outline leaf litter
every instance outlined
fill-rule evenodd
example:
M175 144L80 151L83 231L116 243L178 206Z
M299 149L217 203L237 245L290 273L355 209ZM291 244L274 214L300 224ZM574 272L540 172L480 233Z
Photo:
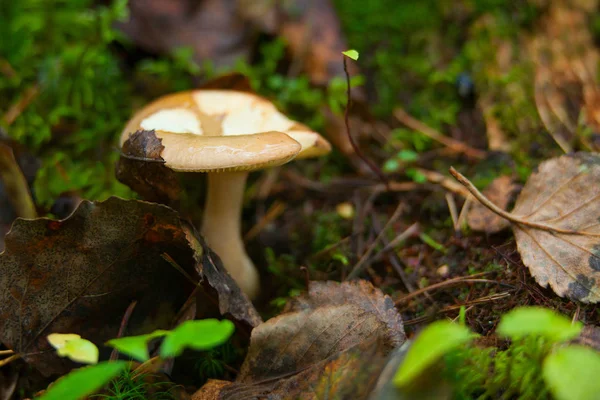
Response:
M225 271L219 260L171 208L153 203L113 197L103 202L84 201L70 217L60 221L43 218L32 220L17 220L6 238L6 250L0 254L0 341L45 375L65 373L75 365L56 356L45 339L46 334L66 332L80 334L95 343L102 343L117 336L123 315L133 301L138 302L127 324L128 335L142 334L171 326L191 297L203 307L193 307L187 318L206 318L220 314L232 319L247 330L261 322L257 312ZM101 358L107 358L107 354L101 352Z
M217 385L222 399L252 398L256 396L265 396L275 399L291 398L316 399L334 395L341 398L348 395L357 399L366 398L373 388L389 354L406 340L402 320L391 299L369 283L363 280L340 283L331 281L310 283L309 292L290 301L282 313L255 328L252 334L249 350L236 381L226 386L216 380L207 385ZM199 399L202 393L214 392L214 386L201 389L195 398Z
M586 303L597 303L600 299L600 154L580 152L548 160L540 164L537 171L532 174L517 199L513 211L508 213L499 208L487 199L463 176L451 168L451 173L481 202L497 214L511 222L518 248L524 263L529 269L532 275L542 287L550 286L557 295Z

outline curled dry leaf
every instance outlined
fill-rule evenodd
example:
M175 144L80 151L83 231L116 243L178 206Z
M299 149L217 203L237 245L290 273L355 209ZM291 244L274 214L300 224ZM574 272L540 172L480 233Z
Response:
M508 213L500 209L488 200L463 176L452 169L452 174L468 188L475 197L495 212L511 222L521 257L538 283L544 287L550 285L557 295L588 303L597 303L600 299L600 156L596 153L586 153L582 152L548 160L540 164L537 171L531 175L517 200L512 213Z
M132 134L123 144L121 156L117 164L116 173L117 179L128 186L146 200L176 207L180 199L181 187L175 172L164 165L164 161L160 155L164 147L153 131L140 130Z
M129 322L130 334L139 334L162 328L170 328L169 323L192 292L198 279L193 262L193 253L181 228L181 222L176 212L170 208L149 203L112 198L102 203L83 202L69 218L59 221L43 218L35 220L17 220L6 238L6 249L0 256L0 340L15 351L24 354L24 359L45 375L65 373L73 364L55 355L46 340L46 335L52 332L70 332L79 334L98 344L116 336L124 313L132 300L137 300L137 306ZM170 255L180 266L187 276L177 271L160 256L164 253ZM161 310L158 315L154 310Z
M505 219L490 210L481 203L475 202L471 207L467 215L467 221L470 228L476 231L482 231L491 234L496 233L510 226L510 223ZM517 186L509 176L500 176L492 181L492 183L482 192L486 197L501 209L506 210L517 188Z
M309 293L290 302L282 314L258 326L252 333L250 349L235 383L221 388L220 398L227 399L254 398L253 396L263 396L275 399L292 398L314 399L327 398L335 393L338 397L359 399L364 398L371 392L390 352L406 340L401 319L391 299L366 281L340 282L311 282Z
M169 329L192 293L203 307L194 310L190 317L204 318L226 316L242 326L255 326L261 322L256 310L225 271L217 258L171 208L157 204L112 197L104 202L83 202L69 218L59 221L44 218L35 220L17 220L6 238L6 250L0 254L0 341L20 354L43 374L63 374L73 367L72 363L55 355L44 336L52 332L74 332L99 345L116 336L125 312L133 300L138 302L127 323L128 335L144 334L157 329Z

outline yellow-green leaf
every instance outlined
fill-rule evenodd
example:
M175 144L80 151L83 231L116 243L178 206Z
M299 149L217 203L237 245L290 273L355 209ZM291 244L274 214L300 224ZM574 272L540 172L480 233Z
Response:
M356 61L359 57L359 52L353 49L349 49L351 50L343 51L342 54Z

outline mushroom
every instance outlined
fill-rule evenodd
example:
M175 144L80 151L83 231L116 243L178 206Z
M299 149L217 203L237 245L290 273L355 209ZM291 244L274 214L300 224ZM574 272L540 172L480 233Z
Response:
M154 101L136 113L123 130L120 140L120 146L137 130L153 130L164 146L161 155L165 162L165 166L175 171L207 173L208 186L201 231L207 243L220 257L225 267L244 292L251 298L256 298L260 285L258 272L245 250L241 234L241 219L242 203L246 179L249 172L286 163L294 159L320 156L332 150L330 144L317 133L303 125L289 119L279 112L271 102L254 94L229 90L195 90L168 95Z

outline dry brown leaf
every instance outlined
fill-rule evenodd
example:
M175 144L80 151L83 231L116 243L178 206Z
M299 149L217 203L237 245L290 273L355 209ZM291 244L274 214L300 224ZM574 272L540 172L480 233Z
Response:
M192 400L211 400L222 399L222 391L225 387L233 384L232 382L212 379L209 379L201 388L192 395Z
M589 153L578 153L549 160L541 164L538 169L528 180L515 205L512 214L525 221L541 224L546 228L531 226L524 224L512 224L516 239L524 264L528 266L539 284L544 287L550 285L559 296L592 303L600 302L600 155Z
M387 346L392 349L400 345L405 339L401 317L395 308L392 299L365 281L356 281L341 283L329 282L311 282L308 295L300 297L289 303L284 313L257 327L252 333L250 348L237 380L239 382L253 382L270 379L301 370L364 341L382 338Z
M181 194L181 186L175 172L164 165L164 161L160 155L164 147L161 143L161 139L157 138L154 132L141 130L134 133L123 144L121 156L117 164L116 175L118 180L132 189L146 200L171 206L177 208Z
M134 300L137 304L127 324L128 335L148 333L156 329L170 329L193 292L199 305L191 314L192 318L226 317L236 321L236 333L246 333L261 322L260 316L224 269L218 258L172 209L161 205L133 200L124 200L113 197L104 202L83 202L69 218L59 221L47 219L17 220L6 238L6 250L0 254L0 341L15 351L23 354L23 358L44 374L64 374L75 364L57 356L44 337L51 332L75 332L99 345L117 336L124 312Z
M582 152L544 161L530 177L518 198L511 214L500 209L488 200L463 176L452 169L452 174L467 187L476 198L511 222L521 257L538 283L543 287L550 285L557 295L588 303L600 302L600 155L596 153L586 153Z
M340 398L364 399L371 391L390 351L403 343L405 338L401 317L395 308L392 300L366 281L341 282L311 282L309 293L291 301L282 314L258 326L252 333L250 349L235 383L221 388L219 394L221 399L249 399L263 396L274 399L298 398L303 399L322 399L334 394Z
M293 399L317 400L330 398L335 399L367 399L375 387L382 370L386 365L388 351L381 341L367 341L339 353L334 354L327 358L293 374L257 382L246 383L218 381L210 381L194 394L192 400L208 400L217 399L228 400L259 399L266 398L274 400Z
M546 15L541 19L537 30L529 42L529 47L536 68L535 75L535 100L539 115L550 134L565 152L572 151L574 140L579 132L580 114L584 117L582 122L596 131L600 128L600 112L598 107L600 96L597 78L598 64L600 57L595 45L588 21L594 7L589 4L578 4L572 1L556 1L552 2Z
M176 212L170 208L150 203L111 198L104 202L94 203L85 200L69 219L57 221L44 218L33 220L16 220L6 239L6 250L0 254L0 340L15 351L24 354L24 359L45 375L66 373L75 364L57 356L44 337L51 332L68 332L77 333L98 344L103 343L117 335L123 314L133 300L139 301L128 325L130 334L147 333L158 328L169 329L171 320L195 288L195 284L160 257L165 253L171 256L192 280L198 281L192 250L181 228L181 222Z
M485 232L489 234L498 232L510 226L508 221L490 210L479 202L475 202L471 207L467 216L467 222L472 230ZM500 176L492 181L491 184L482 192L486 197L501 209L506 210L516 190L517 186L509 176Z

